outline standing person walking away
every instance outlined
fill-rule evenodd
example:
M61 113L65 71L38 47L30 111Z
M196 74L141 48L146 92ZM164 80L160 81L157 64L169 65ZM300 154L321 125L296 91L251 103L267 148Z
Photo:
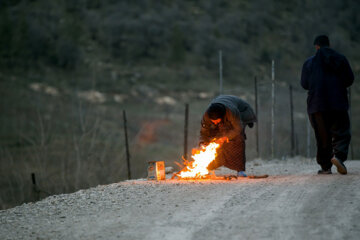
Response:
M315 133L317 145L317 152L316 159L321 168L317 174L331 174L331 167L334 164L340 174L347 174L347 169L344 163L347 160L348 150L351 138L350 127L350 121L348 113L349 106L347 94L347 88L353 84L354 78L352 70L346 57L331 49L329 39L326 35L321 35L315 38L314 43L316 50L316 54L305 61L303 65L301 77L301 84L304 89L308 90L307 109L310 121Z

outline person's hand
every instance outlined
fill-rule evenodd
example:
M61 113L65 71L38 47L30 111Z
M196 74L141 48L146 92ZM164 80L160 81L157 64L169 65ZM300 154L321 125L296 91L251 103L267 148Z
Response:
M224 144L222 143L227 142L230 140L226 137L222 137L216 140L216 142L220 144Z
M209 145L205 142L203 141L200 141L198 145L200 148L204 146L205 146Z

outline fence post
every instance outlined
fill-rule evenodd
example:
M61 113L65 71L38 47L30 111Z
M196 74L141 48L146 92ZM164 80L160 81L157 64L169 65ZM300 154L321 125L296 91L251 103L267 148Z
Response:
M275 63L273 59L272 62L272 97L271 122L271 158L274 159L274 152L275 152L274 148L275 140L274 142L275 134Z
M289 87L290 105L290 115L291 133L291 156L293 157L295 154L295 143L294 126L294 121L293 110L294 112L293 105L293 93L292 86L290 83Z
M123 117L124 125L125 141L126 153L127 169L128 179L131 179L131 174L130 157L128 141L127 126L127 124L126 113L124 109L123 112Z
M352 99L351 91L351 87L349 87L348 93L349 97L348 95L349 101L348 99L349 103L349 111L350 127L350 132L352 132L352 105L351 101ZM352 142L354 141L350 141L350 150L351 158L353 161L354 157L353 145Z
M256 146L256 150L257 158L261 157L260 156L259 147L259 125L258 108L258 95L257 82L257 78L256 75L254 79L255 95L255 112L257 120L255 128Z
M310 133L310 121L308 117L307 119L307 158L310 158L311 140Z
M40 198L40 194L39 194L40 192L37 186L36 182L36 178L35 173L31 173L31 177L33 186L33 190L35 194L35 198L37 202Z
M222 56L222 50L219 50L219 94L220 96L223 92L223 71Z
M185 105L185 117L184 122L185 120L184 129L184 158L187 159L187 155L188 149L187 151L188 143L188 123L189 115L188 117L189 113L189 105L187 102Z
M298 136L299 135L295 134L295 154L298 155L299 155L299 141Z

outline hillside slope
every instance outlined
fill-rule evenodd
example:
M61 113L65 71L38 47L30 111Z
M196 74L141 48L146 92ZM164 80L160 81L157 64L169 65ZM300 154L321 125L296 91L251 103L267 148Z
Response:
M300 72L304 60L314 53L313 40L317 34L328 34L333 48L344 54L348 58L357 79L352 87L352 144L348 159L359 159L360 151L357 147L360 143L360 88L357 83L360 67L360 1L262 0L197 0L176 1L166 0L80 0L0 0L0 176L0 210L56 194L73 192L77 190L120 181L127 178L122 110L126 110L133 179L146 175L146 160L165 160L166 164L176 166L174 161L181 161L184 147L185 104L189 102L189 150L197 144L201 117L211 99L219 94L219 50L222 50L223 64L224 94L236 95L247 101L255 108L254 77L258 80L258 106L259 148L255 147L255 128L247 130L247 159L271 157L271 81L271 60L275 60L276 91L275 108L275 158L287 158L291 153L291 135L296 139L296 154L314 157L316 150L313 131L304 131L309 126L306 114L306 93L299 85ZM292 84L294 103L294 136L290 128L289 84ZM34 191L31 178L34 173L41 192L40 196Z

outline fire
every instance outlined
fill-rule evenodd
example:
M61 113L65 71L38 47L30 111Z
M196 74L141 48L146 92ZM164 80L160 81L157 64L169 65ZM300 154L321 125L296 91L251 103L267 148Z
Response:
M190 162L186 161L185 162L186 167L179 173L177 175L178 177L183 178L200 178L208 174L209 174L209 172L207 168L210 163L215 160L215 159L217 155L217 150L223 142L228 141L228 138L224 137L219 139L215 139L206 146L201 146L201 148L199 149L193 149L193 153L191 157L194 160Z

